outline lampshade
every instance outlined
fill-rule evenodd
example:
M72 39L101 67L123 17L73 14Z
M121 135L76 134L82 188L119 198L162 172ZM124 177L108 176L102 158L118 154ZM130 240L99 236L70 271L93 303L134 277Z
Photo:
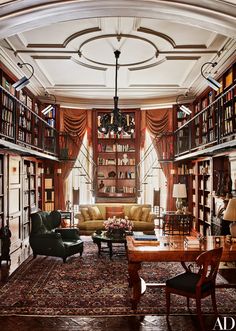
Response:
M230 199L227 206L223 216L224 220L232 222L234 222L230 224L230 232L232 237L235 238L236 238L236 198L232 198L234 199Z
M176 198L187 198L187 193L186 186L187 185L183 184L177 183L179 184L174 184L173 187L173 197Z
M227 206L223 216L224 220L234 222L236 222L236 198L232 198L234 199L230 199Z

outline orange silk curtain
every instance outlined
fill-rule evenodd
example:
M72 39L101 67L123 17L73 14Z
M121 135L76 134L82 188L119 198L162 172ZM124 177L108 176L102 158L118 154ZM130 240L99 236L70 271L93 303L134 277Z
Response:
M145 118L146 126L152 136L154 145L159 159L162 159L164 157L168 159L173 152L173 143L172 136L168 135L173 131L173 120L172 116L173 112L171 108L169 109L165 109L147 110L145 113ZM173 210L174 204L172 196L173 184L173 176L169 173L172 168L172 162L161 162L160 164L163 171L165 175L167 182L167 210ZM162 134L166 134L164 138L160 140L157 136ZM168 149L166 148L168 143Z
M61 125L60 130L61 132L66 133L61 135L59 144L61 148L66 148L68 155L68 160L63 161L63 163L58 165L62 170L61 174L58 178L58 194L59 198L58 205L58 209L65 210L65 204L66 200L65 193L65 184L68 177L74 165L81 147L82 141L86 131L88 129L88 123L92 123L91 122L88 117L91 116L91 112L86 110L61 108L60 111L60 121Z

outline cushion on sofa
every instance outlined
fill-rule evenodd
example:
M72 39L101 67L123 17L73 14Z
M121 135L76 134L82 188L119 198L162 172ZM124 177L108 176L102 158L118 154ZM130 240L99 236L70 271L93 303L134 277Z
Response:
M90 215L88 211L88 208L81 208L81 210L80 210L83 217L85 221L90 221L91 220Z
M90 219L95 220L102 220L103 218L101 213L98 207L96 206L89 206L88 208L88 212L90 216Z
M142 211L140 219L142 222L147 222L150 214L150 208L142 208Z
M132 220L139 221L142 213L142 207L140 206L132 206L130 209L129 218Z
M124 218L124 208L122 206L116 207L112 206L110 207L106 207L106 217L107 219L109 218L113 218L111 217L116 216L118 218Z

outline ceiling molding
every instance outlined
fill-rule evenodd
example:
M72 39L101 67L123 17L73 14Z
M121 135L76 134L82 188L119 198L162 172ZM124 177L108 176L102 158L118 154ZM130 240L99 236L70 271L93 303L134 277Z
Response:
M78 53L82 53L82 47L88 43L92 42L93 41L101 39L114 38L114 37L118 39L119 42L122 38L125 38L136 39L144 41L151 45L155 49L156 53L156 56L158 56L159 51L156 45L151 41L145 38L130 34L103 34L105 35L101 35L93 37L89 39L88 39L81 44L78 50Z
M92 33L101 31L102 30L98 27L92 27L94 28L85 29L77 32L71 35L67 38L66 39L62 44L35 44L31 43L27 44L27 48L66 48L67 45L73 40L83 35L90 33Z
M99 17L123 17L144 17L172 21L195 26L212 31L234 38L236 33L235 14L235 5L226 1L218 0L207 0L200 2L198 0L184 1L179 1L171 0L167 1L159 0L152 1L148 0L121 0L117 1L111 0L99 0L101 1L91 0L84 1L78 0L71 1L61 0L59 1L35 0L33 6L31 1L24 0L12 2L1 5L0 39L17 33L55 23L72 20Z
M168 59L164 58L163 59L158 61L154 63L148 64L149 65L133 68L128 68L129 71L135 71L149 69L149 68L157 66L163 63Z
M102 71L106 71L107 69L108 68L96 67L98 66L93 66L89 64L84 63L70 56L46 56L34 55L31 57L35 60L70 60L75 63L79 65L83 66L90 69Z
M123 64L118 64L118 68L121 67L125 67L134 66L149 62L150 61L154 59L154 56L152 57L142 61L138 62ZM83 54L83 58L84 58L89 61L96 64L101 65L105 65L109 67L115 67L115 64L104 63L92 60L87 57L86 58Z

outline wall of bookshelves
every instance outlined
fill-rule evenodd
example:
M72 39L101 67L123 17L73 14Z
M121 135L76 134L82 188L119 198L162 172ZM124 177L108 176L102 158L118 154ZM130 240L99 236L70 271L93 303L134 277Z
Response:
M4 189L5 185L4 180L4 155L2 154L0 154L0 227L4 225L5 218L4 211L5 211L4 208L5 204L4 199Z
M44 210L47 211L53 211L55 208L55 184L54 171L54 167L49 165L47 165L44 170L44 174L43 178L44 184L43 183L44 189Z
M48 126L45 126L44 131L44 142L45 148L53 153L55 152L56 142L56 130L55 132L56 126L56 108L54 105L52 109L44 116L44 120L48 123Z
M135 133L131 134L123 133L119 134L121 135L108 133L106 134L98 132L98 124L99 118L104 112L97 110L93 119L94 136L95 136L93 147L94 151L94 161L96 165L96 178L94 184L96 202L111 201L118 202L122 201L127 202L136 202L138 193L139 186L137 172L137 165L140 159L140 143L139 124L135 124ZM139 123L138 119L141 113L137 110L136 111L127 112L127 116L131 116L135 118L135 123Z
M43 107L41 104L27 88L25 88L17 92L12 86L14 82L14 76L10 77L4 71L0 69L0 86L1 84L0 93L0 138L11 141L22 146L28 147L29 145L32 149L41 150L48 153L56 154L57 150L58 138L56 114L56 107L53 107L53 109L43 117L41 111Z
M186 153L200 148L219 144L233 140L235 140L236 128L236 63L234 63L222 76L217 79L223 86L217 91L208 88L193 102L193 111L194 119L181 129L181 127L184 122L177 118L175 128L177 129L176 136L175 155ZM191 132L191 136L188 137L188 132ZM176 116L177 117L179 116L177 111Z
M33 141L32 139L33 125L32 116L32 112L29 110L32 110L33 101L31 97L23 90L19 91L19 100L25 105L19 104L18 107L19 105L18 128L18 140L22 142L24 142L31 145ZM28 107L24 107L24 105L26 106Z
M23 239L27 238L29 236L30 226L30 214L38 210L37 195L37 164L35 161L31 160L24 159L23 166L23 221Z
M12 140L14 138L15 118L15 107L14 98L10 95L14 95L15 91L13 87L12 86L12 82L8 76L2 74L2 85L6 90L6 91L2 90L1 95L1 119L0 117L1 123L1 135L9 138L7 139ZM9 93L6 92L8 91Z

